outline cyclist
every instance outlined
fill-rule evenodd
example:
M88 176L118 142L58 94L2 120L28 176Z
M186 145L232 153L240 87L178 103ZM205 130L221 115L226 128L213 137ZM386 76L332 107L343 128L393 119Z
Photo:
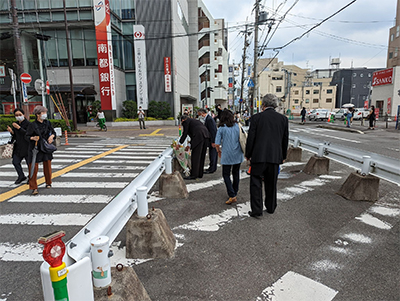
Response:
M101 108L98 110L97 117L100 129L101 130L103 130L104 129L106 120L105 117L104 113Z

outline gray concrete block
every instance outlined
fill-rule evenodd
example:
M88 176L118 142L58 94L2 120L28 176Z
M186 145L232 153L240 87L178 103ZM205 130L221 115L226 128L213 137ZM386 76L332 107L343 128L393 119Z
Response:
M289 162L301 162L302 156L302 149L298 147L289 147L286 160L284 161Z
M310 158L305 167L303 170L304 173L313 175L317 175L328 174L329 172L329 159L324 157L319 157L315 155Z
M358 201L370 201L374 202L378 200L379 196L379 181L380 179L376 177L371 175L363 176L360 173L352 172L341 187L337 194L349 200Z
M126 226L126 257L134 259L159 258L171 258L174 254L176 240L169 226L163 213L160 209L154 209L148 213L150 218L144 217L138 217L136 213L131 217Z
M172 198L188 198L189 194L185 183L180 173L181 172L175 171L174 173L167 175L169 174L162 174L159 180L159 192L161 197Z
M132 267L125 266L120 272L114 267L111 268L112 281L109 287L102 288L94 288L94 300L99 301L138 301L136 300L145 301L151 301L151 300L146 290Z

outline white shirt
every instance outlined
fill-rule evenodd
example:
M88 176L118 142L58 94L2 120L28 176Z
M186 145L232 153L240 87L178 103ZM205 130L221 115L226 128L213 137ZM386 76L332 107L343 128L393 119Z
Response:
M97 115L97 117L101 119L101 118L105 118L104 113L105 112L98 112Z

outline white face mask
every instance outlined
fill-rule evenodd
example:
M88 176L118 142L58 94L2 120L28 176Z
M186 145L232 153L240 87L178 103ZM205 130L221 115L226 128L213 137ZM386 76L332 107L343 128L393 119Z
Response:
M16 118L15 116L16 120L22 122L24 120L24 116L16 116Z
M45 120L47 118L47 114L45 113L46 114L43 114L39 117L43 120Z

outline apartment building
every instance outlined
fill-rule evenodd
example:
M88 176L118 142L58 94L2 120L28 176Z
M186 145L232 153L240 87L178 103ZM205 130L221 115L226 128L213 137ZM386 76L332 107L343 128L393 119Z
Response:
M396 21L395 26L391 27L389 31L388 51L387 54L387 68L395 67L396 66L400 66L400 55L399 51L400 45L400 7L399 2L397 2L396 15Z

